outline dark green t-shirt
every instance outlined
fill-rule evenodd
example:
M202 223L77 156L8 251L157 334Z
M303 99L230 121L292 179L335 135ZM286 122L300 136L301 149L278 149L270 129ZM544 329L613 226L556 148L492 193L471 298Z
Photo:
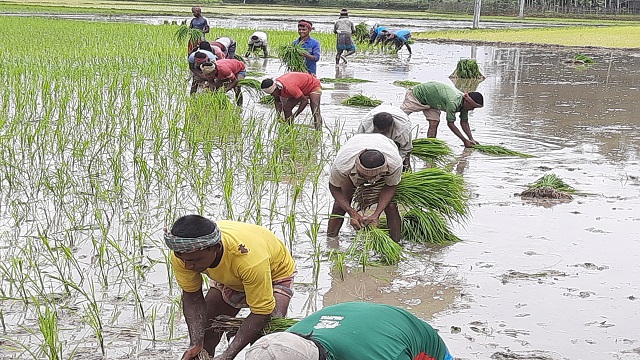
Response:
M430 81L415 86L412 89L413 94L418 101L424 105L428 105L433 108L446 112L446 120L449 122L456 122L455 113L460 111L460 121L468 121L468 110L462 109L463 97L464 94L460 91L453 87L443 83L435 81Z
M322 344L329 354L327 359L336 360L412 360L422 352L437 360L444 360L447 353L446 345L437 333L430 325L404 310L393 306L361 302L347 302L326 307L312 314L291 327L285 331L306 335L311 333L313 338Z

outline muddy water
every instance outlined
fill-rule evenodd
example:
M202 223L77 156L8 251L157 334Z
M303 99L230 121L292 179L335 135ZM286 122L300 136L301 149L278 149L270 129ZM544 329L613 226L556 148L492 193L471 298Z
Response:
M326 55L319 66L318 77L356 77L375 81L371 83L326 85L321 107L329 127L343 127L345 132L353 131L366 109L343 107L338 102L358 92L399 106L405 90L391 84L396 80L437 80L450 83L448 77L459 58L476 57L487 78L476 87L485 97L485 107L474 112L470 119L475 138L485 144L497 144L537 156L532 159L493 157L463 149L461 142L441 123L438 136L448 142L459 157L455 170L464 177L472 193L472 218L456 232L465 241L442 249L413 249L424 255L402 263L396 268L377 269L368 274L349 273L344 282L327 274L318 291L325 304L354 299L390 303L407 308L426 318L438 329L455 355L464 359L511 358L555 358L578 359L594 358L639 359L640 341L636 325L640 314L640 289L637 280L640 246L640 123L636 115L640 108L640 54L633 53L586 51L597 62L587 67L564 63L580 50L551 48L513 48L422 43L414 45L414 55L356 57L345 66L336 67ZM551 171L582 192L572 202L559 204L528 202L515 195L542 175ZM427 127L421 114L410 115L418 134L424 137ZM268 62L264 68L269 73L278 72L278 65ZM345 233L341 245L349 235Z

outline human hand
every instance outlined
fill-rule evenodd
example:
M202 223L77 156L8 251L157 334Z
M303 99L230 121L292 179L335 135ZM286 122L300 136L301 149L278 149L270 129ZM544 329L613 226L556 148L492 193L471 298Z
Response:
M199 359L199 353L204 350L203 349L203 345L201 344L199 345L195 345L191 346L187 351L186 350L182 357L182 360L188 360Z
M464 144L465 148L472 148L475 143L474 141L464 140Z
M360 214L356 212L356 213L352 215L350 219L350 223L354 228L354 229L358 230L364 226L364 219Z
M371 215L364 218L364 224L365 226L369 226L370 225L374 227L378 227L379 225L379 218L372 215Z

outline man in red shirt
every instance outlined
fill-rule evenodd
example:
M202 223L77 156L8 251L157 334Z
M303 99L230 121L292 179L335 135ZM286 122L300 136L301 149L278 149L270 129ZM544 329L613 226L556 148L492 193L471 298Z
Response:
M285 120L291 123L295 117L299 115L310 102L312 114L314 117L314 126L316 130L321 130L322 124L322 118L320 112L320 101L322 92L320 81L313 75L307 73L293 72L289 72L275 79L266 79L262 81L261 87L264 92L273 96L276 110L278 114L284 112ZM293 114L293 109L298 106L297 110Z
M239 80L245 79L246 73L246 68L244 63L235 59L224 59L214 62L205 63L201 66L202 72L208 79L210 89L214 91L223 86L225 87L225 93L233 89L236 95L236 101L238 106L242 106L243 99L240 86L237 85Z

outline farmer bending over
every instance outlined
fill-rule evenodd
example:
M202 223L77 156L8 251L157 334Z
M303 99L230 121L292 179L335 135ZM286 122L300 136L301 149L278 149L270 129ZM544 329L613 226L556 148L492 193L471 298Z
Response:
M406 171L410 169L410 156L412 149L411 131L412 127L408 116L400 109L393 106L382 104L372 109L362 120L357 133L379 133L394 141L398 148L401 158L403 158L403 170Z
M243 103L243 99L240 87L237 81L244 79L246 76L246 68L244 62L234 59L223 59L215 62L211 62L201 65L201 70L209 82L209 87L212 92L223 86L225 87L225 93L233 89L235 93L236 104L241 107Z
M236 41L229 37L220 37L215 39L215 41L211 43L211 46L219 48L221 52L225 54L224 58L229 59L235 59L235 53L237 45Z
M370 360L453 360L443 340L430 325L403 309L389 305L360 302L346 302L326 307L310 315L284 331L270 334L261 338L247 350L245 360L323 360L327 359Z
M275 79L264 79L261 84L261 87L264 92L273 96L275 101L275 109L278 114L284 112L285 120L291 123L304 109L310 102L312 114L314 118L314 126L316 130L320 130L323 122L320 112L320 103L322 91L320 81L314 76L306 73L294 72L289 72ZM293 110L297 105L298 107L294 114Z
M311 22L306 20L300 20L298 23L298 30L299 38L293 42L294 45L298 44L303 47L306 51L300 54L305 58L307 69L310 74L316 75L317 63L319 61L321 49L319 41L309 36L313 26Z
M171 261L178 285L183 289L182 297L183 311L189 332L190 347L183 355L182 360L196 359L203 349L213 356L223 333L208 328L213 319L219 315L236 316L241 308L248 307L251 311L224 352L214 359L232 360L244 347L258 339L262 330L271 317L285 317L293 292L291 288L295 269L294 262L284 243L266 228L256 225L226 220L214 222L198 215L188 215L178 219L169 231L165 229L164 241L171 251ZM210 285L205 297L202 290L203 274L211 278Z
M429 124L427 137L433 138L437 138L437 128L439 124L441 111L446 112L446 118L449 129L463 142L465 147L471 147L479 143L473 138L468 120L468 112L473 109L483 107L483 97L481 93L477 92L470 92L464 93L449 85L435 81L430 81L418 85L406 91L405 98L400 108L408 115L414 112L422 111ZM461 133L455 124L456 119L455 114L459 112L460 123L463 130L467 137Z
M200 85L204 85L208 80L206 76L202 73L201 66L202 64L215 61L215 56L211 52L198 50L193 53L193 57L189 56L189 68L192 74L192 82L190 90L190 94L192 95L196 93Z
M369 43L374 45L374 46L378 44L379 43L384 41L384 37L382 33L382 32L387 30L387 28L383 26L380 26L376 23L371 27L369 35Z
M385 43L390 43L394 45L396 49L396 52L400 50L404 44L411 56L412 50L408 42L411 37L411 32L405 28L400 30L391 31L383 30L382 33L385 38Z
M340 148L330 169L329 188L334 201L327 231L327 236L337 236L344 220L344 216L347 212L350 217L350 223L356 229L369 225L378 226L380 214L385 211L390 238L399 243L401 232L401 221L397 205L392 200L395 194L397 186L401 179L402 169L402 159L399 154L397 145L390 139L381 134L373 134L356 134L351 138ZM358 186L371 185L379 181L384 181L385 184L380 192L375 211L370 216L363 216L352 207L353 194Z
M260 49L263 53L263 57L266 58L268 57L268 38L266 33L261 31L255 31L250 37L248 41L248 48L245 54L245 58L249 56L249 54L253 53Z
M337 34L337 46L336 65L339 65L341 57L345 64L347 62L346 57L355 53L356 47L353 41L352 36L355 31L355 27L349 18L347 9L342 9L338 20L334 24L334 33ZM345 50L346 54L342 55Z

